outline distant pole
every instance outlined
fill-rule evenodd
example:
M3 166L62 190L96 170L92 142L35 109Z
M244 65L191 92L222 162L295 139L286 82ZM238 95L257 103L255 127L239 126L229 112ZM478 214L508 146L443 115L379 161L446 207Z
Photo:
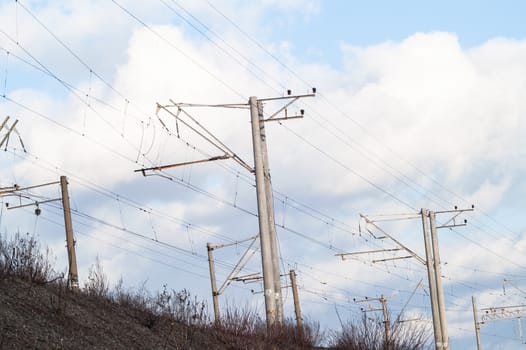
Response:
M421 210L421 214L423 229L425 247L426 261L426 265L428 277L433 323L435 346L436 350L443 350L441 327L437 298L436 281L434 272L433 261L432 263L433 258L429 234L428 213L427 209L423 208Z
M216 281L215 270L215 266L213 256L213 248L211 243L207 243L208 260L209 264L210 277L212 293L213 304L215 323L217 326L220 322L220 315L219 310L218 295Z
M481 340L480 335L480 324L478 320L478 313L476 304L476 300L475 296L472 296L472 301L473 313L475 329L476 336L477 350L482 350Z
M380 301L382 305L383 316L384 330L385 338L384 349L386 350L390 350L390 324L388 316L387 305L387 300L382 294L380 300Z
M263 278L267 327L272 328L278 323L276 301L277 291L275 285L276 280L274 273L271 238L267 199L266 182L265 178L266 174L265 162L263 156L262 139L264 134L260 133L264 129L263 122L260 122L260 107L256 96L252 96L249 100L251 118L254 160L254 167L256 182L256 191L258 206L258 215Z
M301 335L302 337L303 335L303 325L300 306L299 300L299 296L296 279L296 274L294 270L290 270L290 278L293 296L295 315L297 324L297 328Z
M60 179L62 199L64 217L65 225L67 248L68 253L69 273L68 278L69 284L74 290L79 288L76 256L75 249L75 243L73 235L73 228L72 224L71 213L68 190L68 184L66 176L61 176Z
M449 350L449 343L447 325L447 321L445 307L444 295L442 281L440 261L438 240L436 222L436 216L434 211L429 211L429 217L431 229L431 234L433 254L433 264L436 281L437 297L440 321L441 330L442 338L442 345L444 350Z

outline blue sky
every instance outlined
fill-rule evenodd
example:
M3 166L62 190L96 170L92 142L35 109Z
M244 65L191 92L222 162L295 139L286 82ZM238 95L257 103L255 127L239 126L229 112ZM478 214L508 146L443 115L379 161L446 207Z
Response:
M194 160L219 154L213 146L175 122L165 110L155 114L156 103L169 104L170 100L200 103L244 103L249 96L282 96L288 88L301 94L316 85L318 97L299 101L288 112L305 109L305 119L266 125L283 271L297 269L303 311L329 329L340 326L334 310L353 318L361 313L353 298L386 296L394 313L399 312L426 271L413 259L375 264L372 254L344 262L333 254L393 247L391 243L370 238L359 224L359 213L381 220L394 213L397 219L412 217L422 207L439 210L476 205L466 227L441 232L440 239L450 336L455 349L475 349L470 295L476 295L482 307L522 303L526 227L521 219L526 193L526 144L523 136L526 131L526 40L521 18L525 5L518 2L444 2L424 5L418 2L270 1L249 4L239 1L115 1L126 10L109 1L6 1L0 4L0 73L2 93L0 112L15 119L29 153L23 153L14 138L0 158L0 185L52 182L60 175L69 176L82 282L98 255L112 283L122 277L131 287L147 280L151 290L166 284L173 289L187 288L200 297L210 300L205 243L222 244L257 234L256 206L251 175L233 162L225 161L168 170L160 176L143 177L133 171L140 167ZM55 252L60 269L66 267L60 208L48 205L37 219L31 209L2 211L0 231L36 233ZM187 110L249 164L253 161L247 111L197 108ZM514 320L483 326L483 344L492 349L514 349L520 344ZM384 227L418 253L423 254L419 220L378 221ZM231 285L220 302L245 303L262 311L262 298L249 292L262 286ZM247 246L242 244L218 253L218 277L224 279ZM425 286L409 301L407 313L429 320L430 314ZM515 280L518 287L503 295L502 279ZM260 272L258 253L243 272ZM50 188L34 194L49 197L56 196L56 189ZM291 314L290 293L285 292L286 311ZM280 106L267 103L264 112L269 113ZM125 10L135 15L146 27L137 22Z
M405 1L328 1L320 2L318 13L308 16L290 14L286 22L280 16L276 19L269 15L269 19L274 22L276 30L272 33L278 41L285 39L294 43L294 49L307 60L324 60L336 65L340 64L338 52L342 41L355 46L364 46L389 41L399 41L417 32L447 31L457 34L463 47L469 47L479 45L491 38L504 37L511 39L522 39L526 36L522 14L526 9L526 4L521 1L447 1L433 2Z

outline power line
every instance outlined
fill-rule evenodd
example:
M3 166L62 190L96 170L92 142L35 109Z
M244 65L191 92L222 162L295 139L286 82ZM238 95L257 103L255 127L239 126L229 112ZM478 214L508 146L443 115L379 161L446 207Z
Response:
M258 65L254 64L251 60L227 42L220 36L213 31L202 22L194 16L187 10L181 5L174 0L171 0L175 5L181 9L190 17L201 25L216 37L231 50L241 57L249 66L254 68L258 70L258 72L271 79L279 85L282 85L277 81L275 80L262 69ZM190 21L180 14L174 7L169 5L165 0L159 0L163 5L198 32L209 41L216 47L228 56L237 63L242 65L243 61L240 60L221 46L210 37L206 33L200 29ZM260 77L253 71L247 67L247 70L254 76L263 83L270 87L267 81L266 81Z
M318 95L332 107L349 120L391 153L395 155L413 168L421 175L428 179L450 194L464 202L469 202L443 185L439 181L428 175L415 165L386 144L385 142L372 134L367 127L364 126L351 117L337 105L333 103L322 93ZM266 48L217 7L213 5L210 1L206 0L206 3L216 12L241 33L245 37L270 57L282 67L307 86L312 86L304 78ZM327 128L327 124L333 127L336 132L343 134L341 128L337 127L330 120L323 118L324 123L317 123L318 125L327 130L332 134L342 140L341 138ZM479 210L478 210L492 221L505 228L507 231L516 235L513 231L500 223L488 214ZM400 172L404 178L416 183L402 173ZM437 196L441 200L448 203L450 202Z
M122 200L123 198L119 196L118 198L117 196L117 198ZM293 261L292 263L296 264L298 263ZM121 230L125 230L127 229L121 228ZM152 240L151 239L151 238L148 237L148 239Z
M215 80L240 97L247 98L241 93L214 73L192 57L163 36L142 20L136 15L115 0L110 0L118 7L129 16L153 34L163 42L176 51L184 57L203 71L210 75Z
M283 126L285 128L291 133L315 150L322 154L335 163L347 171L353 174L376 189L390 197L410 209L416 210L412 205L385 189L374 183L348 166L314 144L298 133L287 127Z
M60 40L57 36L52 33L49 34L51 34L64 46L78 59L88 68L89 68L82 59L68 48L67 45L65 45L63 41ZM42 22L37 19L39 18L35 18L41 25L45 26ZM30 13L33 17L35 17L34 14ZM188 11L187 11L183 8L184 11L188 13ZM244 32L244 34L248 36L249 35ZM196 19L195 16L191 16L195 19ZM204 25L203 23L199 21L202 25ZM46 28L48 31L50 30ZM195 28L196 30L199 28ZM222 14L223 16L225 15L223 14ZM238 29L240 29L239 27ZM26 9L27 11L27 8Z
M90 71L90 75L93 70L75 53L57 36L52 32L30 11L26 8L24 7L25 10L41 25L63 46L80 62ZM100 79L107 85L112 88L116 93L117 91L110 84L97 74L95 75ZM119 93L120 96L123 97L122 94ZM61 80L57 78L60 82ZM407 182L406 185L408 185Z
M115 224L110 223L104 220L82 212L78 210L72 210L72 213L78 218L83 218L95 223L103 225L130 235L163 248L167 248L183 254L188 257L196 258L202 261L207 261L205 256L157 239L153 239L140 233ZM195 274L194 272L180 267L169 264L158 259L155 259L140 253L116 245L103 240L105 243L133 254L140 256L158 263L178 269L188 273ZM154 253L158 256L164 256L184 263L196 267L196 265L182 259L178 259L173 256L137 243L132 243L133 245ZM232 268L234 265L221 260L217 260L220 266L226 269ZM95 240L99 240L101 239L88 234L77 228L76 232ZM76 223L100 232L99 228L82 222L76 221ZM43 217L44 220L59 226L63 227L64 223L59 223L53 220ZM124 239L120 236L111 236L118 238L120 242L127 243L131 243L129 240ZM49 204L47 206L54 209L61 210L61 206ZM48 198L43 196L36 196L42 199ZM33 193L30 197L36 197ZM55 214L52 210L51 213Z
M50 70L39 60L28 51L18 42L15 43L19 47L45 71L53 78L59 82L62 85L71 93L82 103L88 108L96 114L104 123L120 137L125 141L136 151L140 154L141 150L136 147L132 142L128 140L105 118L97 111L85 100L81 96L77 94L75 89L71 88L71 84L66 83L66 82L55 74ZM14 42L14 39L2 30L0 28L0 33L4 34L10 41ZM13 100L4 95L4 98L12 102ZM79 134L82 136L87 136L83 131ZM90 74L92 73L90 69Z

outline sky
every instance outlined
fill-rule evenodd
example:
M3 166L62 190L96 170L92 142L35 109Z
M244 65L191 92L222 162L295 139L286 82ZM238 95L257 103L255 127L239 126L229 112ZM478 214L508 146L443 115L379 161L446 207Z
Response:
M428 5L415 1L325 1L305 0L245 2L235 1L116 0L112 1L5 1L0 2L0 121L9 116L8 126L18 119L17 129L25 147L13 134L0 156L0 188L16 183L23 187L57 181L62 174L68 177L81 285L87 279L90 268L98 257L112 285L122 278L128 287L187 289L211 304L206 244L234 244L214 251L217 262L217 279L220 286L248 247L247 238L258 235L257 210L253 175L231 159L172 168L142 176L140 168L194 161L224 154L193 129L195 120L249 165L253 164L249 110L191 105L178 114L174 102L210 105L246 104L250 96L264 98L309 93L316 86L317 96L300 99L286 110L289 116L305 111L304 118L265 123L282 273L294 269L298 276L302 311L307 319L318 320L323 329L339 329L340 320L361 317L361 308L377 308L374 302L365 305L354 301L384 295L393 316L401 313L431 327L425 267L414 259L398 259L400 252L357 254L343 260L335 254L390 249L395 245L359 218L361 213L420 256L425 256L419 209L439 211L476 207L459 215L454 223L468 225L439 230L440 253L450 339L453 349L476 349L471 297L476 296L479 309L524 303L526 226L521 219L525 195L526 30L521 17L526 5L518 1L445 1ZM3 197L0 222L2 236L18 232L36 234L44 245L51 248L60 272L67 269L63 219L59 201L40 205L41 215L34 215L34 206L7 210L5 202L11 207L60 197L57 184L34 188L23 197ZM523 341L515 319L482 324L481 333L485 349L516 349ZM261 283L232 282L220 297L221 306L246 305L264 313ZM258 250L240 274L245 275L262 271ZM292 292L283 289L285 312L292 318ZM267 117L283 105L281 100L264 104ZM438 224L448 222L453 213L437 214Z

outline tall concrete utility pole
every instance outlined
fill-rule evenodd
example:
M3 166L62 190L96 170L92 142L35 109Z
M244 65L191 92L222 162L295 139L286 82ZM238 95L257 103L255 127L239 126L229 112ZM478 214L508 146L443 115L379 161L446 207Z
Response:
M75 289L79 288L76 256L75 249L75 242L73 236L73 228L72 224L71 213L68 190L68 184L66 176L61 176L60 180L62 199L64 217L65 225L66 237L68 256L69 268L68 281L70 286Z
M287 107L300 98L315 96L316 91L314 87L311 94L291 96L289 89L288 96L260 99L254 96L249 98L249 105L251 117L254 160L254 171L256 179L256 187L260 233L260 238L264 284L264 290L267 318L267 325L270 327L276 324L283 325L283 306L281 294L281 287L279 263L279 256L275 226L271 179L270 175L264 123L268 121L277 121L304 117L301 109L301 115L293 116L287 116ZM291 100L268 118L264 118L262 102L267 101L283 100L284 99ZM281 111L285 111L285 117L275 118Z
M256 191L258 206L258 212L263 278L266 312L267 326L272 327L283 322L279 316L278 308L282 309L281 289L279 267L275 262L276 255L272 250L273 245L272 240L275 240L275 228L272 232L271 226L274 226L274 222L270 223L269 209L274 207L269 202L267 194L269 190L267 188L270 184L270 176L266 152L266 146L262 106L256 97L252 96L249 100L252 130L254 161L254 167L256 182ZM276 274L276 268L279 272Z
M431 235L433 254L433 267L435 275L437 295L438 308L440 321L440 325L442 338L442 346L444 350L449 350L449 340L447 328L447 323L443 288L442 281L440 261L437 232L436 215L434 211L429 211L429 218L431 231Z
M437 229L444 228L451 228L468 225L465 218L462 223L457 222L458 216L465 212L474 210L474 204L471 208L463 209L459 209L456 205L453 210L439 211L433 212L423 207L419 213L422 223L424 239L424 244L426 257L423 259L396 239L365 216L360 214L361 218L364 219L367 225L371 225L383 234L381 237L375 236L368 228L367 231L376 239L383 239L388 238L399 246L398 248L367 251L366 252L344 253L337 254L344 260L345 256L368 253L373 253L404 250L410 254L409 256L397 256L387 259L371 260L377 262L409 258L414 258L426 266L430 292L430 299L433 322L433 326L435 345L435 350L450 350L448 337L444 295L443 291L438 240ZM440 226L436 226L436 214L444 214L447 213L454 215Z
M270 246L272 258L272 263L274 279L274 287L276 295L276 307L277 319L280 325L282 325L284 321L283 303L282 299L280 275L281 276L279 265L279 252L277 242L277 237L275 221L272 186L268 158L268 155L265 130L263 118L263 105L258 100L258 114L260 122L261 145L264 168L264 176L265 190L270 238Z
M269 328L283 325L283 306L281 294L281 275L279 267L279 256L275 224L271 180L268 162L268 156L264 123L268 121L281 121L290 119L303 118L304 110L301 110L301 115L287 115L287 107L299 99L305 97L314 97L317 89L313 88L311 94L292 95L289 89L286 96L260 99L254 96L250 97L248 103L238 104L206 105L179 103L170 100L172 104L167 106L157 105L157 112L163 109L184 125L218 149L223 152L223 155L196 161L143 168L135 170L146 176L146 171L159 171L174 167L231 158L246 169L255 174L258 212L259 235L260 239L265 304L267 325ZM250 166L245 162L194 118L183 109L191 106L231 108L250 108L254 161L254 167ZM263 102L280 100L290 100L267 118L263 113ZM177 107L177 113L170 112L168 107ZM283 112L285 117L276 117ZM222 287L216 292L221 295ZM183 120L188 118L191 122Z
M428 216L431 228L432 259L435 283L438 313L439 317L441 336L441 345L443 350L450 350L447 326L447 320L445 306L445 301L442 280L438 239L437 229L444 228L453 228L467 225L467 220L465 219L461 222L457 222L457 217L465 212L474 210L474 205L471 205L472 208L460 209L455 205L454 210L436 211L427 211L427 216ZM453 214L451 218L439 226L436 223L436 214Z
M434 271L433 256L430 241L428 219L428 210L422 207L421 214L423 228L425 252L426 256L426 267L430 292L431 309L432 309L433 326L436 350L443 350L441 326L436 285L436 277Z

